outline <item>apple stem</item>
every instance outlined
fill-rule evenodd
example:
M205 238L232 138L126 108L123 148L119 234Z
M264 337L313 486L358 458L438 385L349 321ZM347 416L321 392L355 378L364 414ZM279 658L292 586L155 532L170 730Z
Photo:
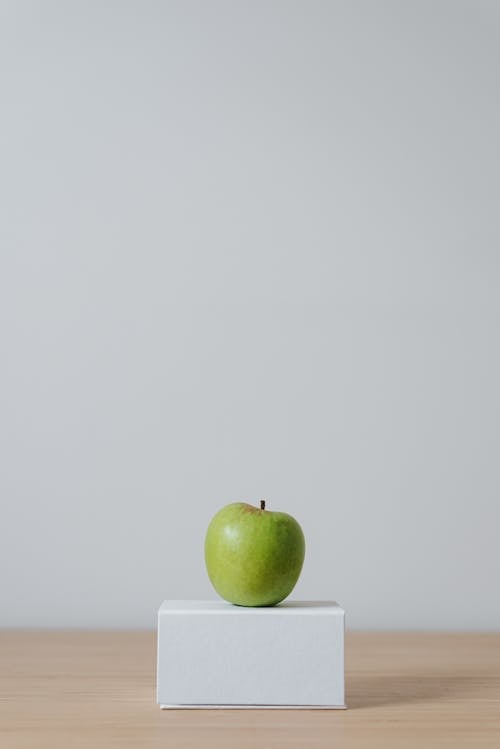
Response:
M265 500L261 500L260 503L260 508L261 510L265 510Z

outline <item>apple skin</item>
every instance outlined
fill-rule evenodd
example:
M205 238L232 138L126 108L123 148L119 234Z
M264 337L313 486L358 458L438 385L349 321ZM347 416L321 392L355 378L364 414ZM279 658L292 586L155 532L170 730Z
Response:
M280 602L290 594L300 576L305 554L305 540L301 527L295 519L286 513L257 508L249 504L239 502L226 505L212 518L207 531L205 543L205 559L208 575L217 593L226 600L236 605L253 607L272 606Z

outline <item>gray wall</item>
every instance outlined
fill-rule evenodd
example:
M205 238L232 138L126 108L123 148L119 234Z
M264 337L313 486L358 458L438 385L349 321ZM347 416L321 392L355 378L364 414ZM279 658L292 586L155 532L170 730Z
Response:
M500 4L492 2L232 2L17 2L0 2L1 404L0 625L154 627L156 609L164 597L213 597L203 563L204 531L213 513L228 501L268 499L269 507L290 512L301 521L309 544L304 572L294 594L298 598L335 597L348 609L350 627L500 629L499 488Z

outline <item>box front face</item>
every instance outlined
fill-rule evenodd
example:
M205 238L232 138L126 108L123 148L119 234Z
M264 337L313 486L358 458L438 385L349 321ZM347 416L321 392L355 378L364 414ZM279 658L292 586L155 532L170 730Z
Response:
M314 705L344 706L343 640L343 616L338 614L302 615L281 613L278 608L272 613L246 612L242 609L235 615L207 613L162 613L159 621L158 702L165 705Z

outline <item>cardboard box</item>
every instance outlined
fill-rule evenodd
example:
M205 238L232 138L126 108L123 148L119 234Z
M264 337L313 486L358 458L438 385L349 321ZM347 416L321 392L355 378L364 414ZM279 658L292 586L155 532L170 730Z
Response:
M271 708L344 708L344 610L333 601L286 601L274 607L257 608L241 607L221 601L165 601L159 610L158 631L157 702L164 708L266 707Z

